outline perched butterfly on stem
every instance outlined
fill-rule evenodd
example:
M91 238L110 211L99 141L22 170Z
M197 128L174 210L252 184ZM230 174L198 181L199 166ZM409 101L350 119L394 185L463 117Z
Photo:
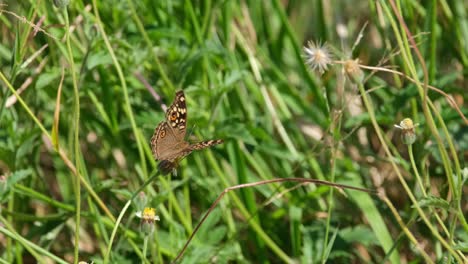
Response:
M187 112L185 96L183 91L177 91L174 101L166 111L165 120L157 126L151 140L151 147L153 155L156 160L160 160L158 167L163 174L166 174L172 171L177 167L178 161L182 159L193 151L195 150L199 150L223 143L222 139L204 141L193 144L191 144L185 141L186 130Z

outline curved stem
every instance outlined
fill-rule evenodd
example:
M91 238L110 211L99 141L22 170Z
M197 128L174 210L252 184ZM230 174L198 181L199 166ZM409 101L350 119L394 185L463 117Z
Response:
M434 263L427 253L424 250L421 246L421 243L418 242L407 226L406 226L398 213L398 212L391 202L389 201L387 197L383 197L383 200L391 210L400 226L405 234L407 235L410 240L416 247L422 255L428 264L429 263Z
M408 151L412 167L414 172L419 186L424 197L427 197L427 194L423 183L416 166L413 153L412 145L408 145Z
M135 191L131 197L127 202L119 215L117 220L115 223L108 246L106 254L105 254L103 263L105 264L108 263L112 247L113 241L117 232L119 225L128 208L131 204L132 200L145 188L159 176L159 171L156 171L155 174L146 180L143 185L142 185Z
M322 180L305 178L277 178L275 179L267 180L256 182L241 184L225 188L224 190L211 205L206 214L205 214L197 225L185 244L176 257L171 263L175 263L182 258L183 255L188 246L199 229L204 222L224 196L227 193L234 190L253 187L267 184L287 182L311 183L330 186L335 188L356 190L368 193L376 193L375 191L363 188L347 185L334 183ZM286 263L294 263L294 261L276 245L273 241L263 230L256 221L250 221L249 223L252 227L271 249L273 251ZM248 210L244 207L238 207L244 215L249 215ZM232 196L235 202L237 200L236 196Z
M110 211L95 192L90 185L77 171L74 164L70 160L65 152L62 148L56 150L59 155L64 162L67 167L69 168L73 175L80 178L81 182L85 187L85 188L92 196L99 206L112 221L115 221L115 217L111 213ZM35 115L33 114L31 110L28 106L12 86L10 82L6 78L0 70L0 78L6 85L9 89L16 97L19 102L24 109L33 120L34 122L39 128L45 136L48 141L52 142L52 138L49 132L45 128Z
M5 228L0 225L0 232L13 239L19 243L40 263L47 263L45 259L41 257L38 253L48 257L58 263L64 264L68 263L57 256L49 252L50 251L40 247L34 243L26 239L15 231L11 224L4 218L0 214L0 222L4 224Z
M430 222L428 218L424 212L420 207L418 202L412 193L399 169L394 160L393 156L388 147L383 136L379 126L376 120L375 113L372 103L370 101L362 83L359 83L358 85L364 104L366 108L375 131L390 162L402 185L414 206L425 223L427 227L431 230L431 232L441 243L450 253L451 255L455 257L458 262L462 263L461 257L457 254L447 242L441 237L439 233Z
M424 198L425 197L427 197L427 194L421 178L417 169L414 158L413 152L412 145L408 145L408 151L410 158L411 164L417 180ZM433 213L437 220L439 224L442 228L445 233L448 237L451 237L447 228L437 213L437 212L434 211ZM432 207L431 210L433 210Z

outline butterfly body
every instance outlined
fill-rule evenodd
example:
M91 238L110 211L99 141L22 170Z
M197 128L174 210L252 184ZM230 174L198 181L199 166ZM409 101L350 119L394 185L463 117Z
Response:
M153 155L156 160L160 160L159 168L163 173L167 173L173 170L177 166L177 162L195 150L199 150L222 143L224 140L209 140L191 144L185 141L186 129L187 111L185 97L183 91L177 91L174 101L166 111L165 121L161 122L156 128L151 140L151 147Z

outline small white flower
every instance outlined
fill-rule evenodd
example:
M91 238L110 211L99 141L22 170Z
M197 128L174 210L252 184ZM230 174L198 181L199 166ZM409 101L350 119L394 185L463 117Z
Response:
M155 209L150 207L146 207L143 211L143 212L140 211L136 213L136 216L140 218L141 219L140 228L141 232L145 235L148 236L152 234L154 232L155 228L155 221L160 221L160 217L155 214L156 213Z
M320 43L316 43L309 40L308 46L303 48L305 53L305 57L306 61L305 62L313 71L317 70L321 75L328 69L328 65L332 63L331 54L326 44L322 45Z
M401 129L402 131L402 135L401 133L402 139L404 144L410 145L414 143L416 139L415 127L419 125L418 123L414 124L412 120L410 118L406 118L401 121L399 125L394 125L395 127Z
M160 220L159 216L155 214L155 209L150 207L146 207L143 211L144 212L138 211L136 214L136 216L144 221L149 222L160 221Z
M413 124L413 123L412 119L408 118L406 118L402 120L399 125L394 125L395 127L404 130L413 130L417 125L418 127L419 123Z

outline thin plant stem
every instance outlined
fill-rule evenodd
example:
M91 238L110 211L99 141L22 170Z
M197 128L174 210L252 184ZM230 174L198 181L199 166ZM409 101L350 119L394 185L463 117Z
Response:
M283 141L288 148L292 155L296 158L300 155L299 154L286 130L281 122L277 112L264 84L260 73L261 69L260 64L254 55L253 50L249 46L239 30L233 26L233 31L238 41L247 53L250 65L255 77L256 82L259 84L262 95L265 101L265 104L270 114L274 124Z
M75 176L80 178L81 182L85 187L86 189L91 195L98 204L99 206L113 222L115 218L107 207L99 197L90 185L77 171L75 165L71 162L66 153L62 148L58 148L57 152L66 165ZM0 78L7 86L11 92L15 95L17 99L25 110L33 120L48 140L52 142L52 138L49 132L45 128L35 115L33 114L31 110L28 106L8 81L0 70Z
M264 243L283 261L289 263L292 261L286 253L273 241L258 223L257 221L248 221L250 226L258 236L262 238ZM211 153L208 153L208 160L212 166L211 166L214 171L214 174L218 175L225 188L229 188L230 184L222 170ZM233 192L230 193L230 198L245 218L248 219L252 218L252 216L244 205L240 198ZM194 230L192 234L196 231Z
M456 200L457 212L457 216L465 231L468 233L468 224L465 217L462 207L461 196L463 185L463 181L461 177L461 169L457 154L454 146L452 140L450 140L450 135L441 115L438 111L435 111L435 106L430 100L429 103L441 125L445 135L448 140L447 141L450 150L452 154L452 158L454 159L455 167L457 174L457 179L459 187L457 192L461 193L458 196L459 200ZM455 227L455 225L451 225L451 235Z
M427 197L427 192L426 194L425 188L417 168L416 165L414 158L412 144L408 145L408 151L412 167L415 174L416 178L421 190L423 197ZM435 216L439 224L442 228L447 236L450 237L451 237L445 225L442 220L437 213L438 212L434 212L434 216Z
M0 70L0 79L4 82L11 92L15 95L17 99L25 110L33 120L42 132L47 138L51 139L51 135L50 134L45 128L42 124L37 118L28 106L13 87L12 86L11 84L2 72Z
M153 47L153 46L152 42L145 30L145 29L139 17L136 12L135 8L133 4L133 1L129 0L127 0L127 3L130 9L132 18L133 18L135 22L137 27L146 43L146 44L151 51ZM172 91L176 88L167 75L158 57L154 52L150 52L153 58L156 63L157 68L161 77L164 82Z
M417 80L415 83L422 101L422 107L426 122L432 134L436 141L441 157L447 179L449 185L449 189L453 195L457 203L459 203L460 197L458 190L455 187L452 170L452 166L450 161L442 139L438 132L435 122L429 107L431 101L427 94L428 86L428 74L424 59L423 58L403 18L401 12L397 7L394 0L390 0L389 2L394 14L397 18L398 24L393 17L389 7L385 1L380 1L385 12L394 30L396 39L399 45L402 49L401 55L413 78L413 79ZM418 75L410 49L410 43L413 48L413 50L421 66L423 73L423 84L419 80ZM449 136L446 140L451 140ZM401 27L401 31L400 33L399 27Z
M418 250L422 255L428 264L433 263L434 263L427 253L425 252L423 248L420 247L421 243L419 243L409 229L405 224L398 213L398 212L391 202L387 197L383 197L383 200L391 210L395 218L399 224L403 231L414 245L415 245Z
M330 188L329 194L328 197L328 205L327 220L325 232L325 236L323 244L321 259L322 263L325 264L329 254L328 250L329 248L327 244L328 244L329 234L331 222L331 218L333 207L333 202L334 188ZM338 144L334 144L333 148L332 149L331 165L330 180L332 183L335 182L336 168L336 157Z
M330 188L328 199L327 221L326 224L325 234L322 251L321 259L322 263L326 263L327 258L329 253L327 249L328 249L328 245L329 233L331 222L331 218L333 206L333 200L334 188ZM334 182L335 178L335 163L336 163L335 159L335 155L334 153L331 162L332 163L331 168L331 173L330 171L331 176L330 178L331 182ZM332 151L335 153L335 150Z
M145 155L143 148L142 143L139 136L139 130L136 124L132 109L130 102L126 81L122 69L111 44L103 27L102 21L101 21L98 10L97 1L93 0L93 8L99 31L100 32L109 53L111 57L119 78L123 93L125 104L125 111L130 121L133 133L135 137L141 164L144 175L148 178L148 171L147 171Z
M349 185L339 184L321 180L304 178L278 178L274 179L256 182L241 184L229 187L224 190L211 205L206 214L205 214L197 225L182 249L181 249L176 257L171 263L175 263L180 260L191 241L201 226L207 218L224 196L227 193L231 191L240 189L253 187L267 184L287 182L309 183L325 185L336 188L343 189L348 189L370 193L374 193L374 191L363 188L351 186ZM287 263L294 263L294 261L288 257L285 253L279 254L282 251L273 247L272 250L275 251L279 250L277 253L280 258ZM257 234L263 238L268 246L267 240L277 247L271 239L263 232L260 232ZM250 224L253 225L253 229L256 231L263 230L258 225L257 221L250 221ZM243 208L243 210L247 211L247 209Z
M427 197L427 194L424 185L420 176L417 168L415 162L413 153L413 149L411 144L409 144L408 147L408 151L412 167L414 172L419 186L422 193L424 197Z
M147 257L146 259L147 253L148 239L148 235L146 235L144 239L143 249L142 254L143 252L143 257L142 262L143 264L147 262Z
M393 156L388 147L382 134L379 126L376 120L375 113L372 103L370 101L362 83L358 83L359 90L365 106L369 115L371 122L378 137L386 154L389 158L390 162L402 185L410 199L428 228L432 231L431 232L452 255L461 263L461 256L459 256L445 240L441 237L439 233L430 222L423 210L420 207L418 202L411 191L405 180L400 172L398 167L394 161Z
M121 221L126 212L128 208L131 204L134 198L145 188L159 176L159 172L155 171L153 176L149 177L133 194L131 197L127 202L121 211L114 226L108 246L106 254L105 254L103 263L105 264L108 263L113 242L114 239Z
M4 227L0 225L0 232L13 239L22 245L39 263L48 263L42 256L37 253L39 253L50 258L58 263L64 264L69 263L55 255L50 252L50 251L40 247L34 243L26 239L15 231L14 229L8 221L0 215L0 221L6 226Z
M66 24L65 28L66 32L66 43L68 55L68 59L70 64L70 68L72 79L73 84L74 104L74 152L75 166L77 174L81 175L80 172L81 165L80 164L80 145L79 140L80 108L80 104L78 87L74 61L73 56L70 40L70 26L69 21L68 10L66 7L62 9L64 14ZM74 177L74 185L76 205L75 226L75 238L74 259L74 263L77 264L79 259L79 248L80 228L81 194L80 195L81 190L80 177Z

